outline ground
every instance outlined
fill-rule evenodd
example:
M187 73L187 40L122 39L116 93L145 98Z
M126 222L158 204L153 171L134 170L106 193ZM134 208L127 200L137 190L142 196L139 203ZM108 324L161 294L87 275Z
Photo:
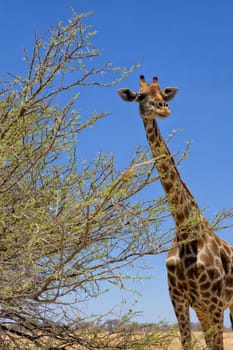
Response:
M224 335L224 350L232 350L233 348L233 332L225 332ZM205 347L204 348L203 334L200 332L194 332L193 335L194 340L197 340L197 344L199 344L199 346L197 345L193 348L200 350L200 344L203 344L203 350ZM182 350L180 343L178 339L174 339L174 340L170 345L169 347L165 349L165 348L161 350L181 350ZM162 349L160 347L160 350ZM153 349L156 350L158 349Z

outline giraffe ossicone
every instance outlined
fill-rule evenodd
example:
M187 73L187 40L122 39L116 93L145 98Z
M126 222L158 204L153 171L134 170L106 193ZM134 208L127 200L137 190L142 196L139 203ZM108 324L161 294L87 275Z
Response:
M180 176L175 162L159 130L157 118L166 118L171 112L168 103L176 95L178 88L168 87L162 90L157 77L152 78L152 83L147 83L143 75L140 75L140 87L138 92L134 92L127 88L118 90L120 97L127 102L138 102L141 116L143 120L147 138L151 149L163 188L166 193L171 212L176 226L176 233L167 257L166 263L168 278L169 293L178 322L181 338L181 342L184 350L190 350L191 331L189 311L190 307L194 309L201 324L207 346L212 350L224 350L223 343L223 332L224 310L230 307L231 321L233 317L233 248L226 242L218 237L213 231L207 220L203 215L195 199L189 189Z

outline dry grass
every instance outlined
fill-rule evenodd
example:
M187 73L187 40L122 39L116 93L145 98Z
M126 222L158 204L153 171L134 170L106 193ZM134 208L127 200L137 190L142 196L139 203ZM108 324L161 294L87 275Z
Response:
M163 340L160 346L154 346L150 345L150 346L146 345L141 347L139 344L139 349L148 350L182 350L182 348L179 340L177 336L173 340L166 345L164 341ZM191 346L190 350L207 350L207 348L204 341L203 333L201 332L193 332L192 334L193 346ZM224 332L224 350L232 350L233 348L233 332L228 331L230 332ZM22 340L21 347L20 346L21 350L24 343L26 349L36 350L38 348L32 345L27 345L26 341ZM66 347L66 349L73 350L82 350L85 348L79 345L71 345L70 347ZM56 346L53 341L52 343L51 343L48 338L47 346L43 347L43 349L51 348L49 346L50 345ZM14 346L12 342L12 348L10 345L11 343L7 344L10 346L9 349L16 349L15 344ZM2 344L0 342L0 350L2 349L6 350L6 347L1 347ZM113 339L113 343L111 348L114 349L114 337ZM108 341L110 340L108 337ZM141 336L136 336L139 337ZM10 340L9 338L8 341ZM110 345L111 341L109 344Z
M194 332L193 335L193 339L196 344L193 349L201 350L202 349L206 349L205 344L203 337L203 333L199 332ZM224 350L232 350L233 348L233 332L225 332L224 335ZM169 346L162 347L158 348L154 348L153 350L182 350L181 345L179 339L175 338Z

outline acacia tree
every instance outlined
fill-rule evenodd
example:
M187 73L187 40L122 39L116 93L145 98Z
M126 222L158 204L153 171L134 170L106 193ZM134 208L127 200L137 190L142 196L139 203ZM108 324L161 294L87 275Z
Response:
M2 349L24 349L33 347L44 349L60 348L64 349L74 344L84 349L111 348L138 348L139 342L128 335L110 340L102 333L96 333L94 326L86 332L69 307L75 303L78 310L82 301L102 293L101 281L105 281L124 287L124 278L130 278L123 268L146 254L153 254L163 249L163 243L169 239L166 234L159 236L159 227L167 214L165 201L161 198L154 202L141 203L133 199L138 192L157 178L153 173L154 167L153 162L145 163L147 155L139 149L126 172L116 171L113 155L100 154L91 161L77 164L77 136L106 115L106 113L95 114L85 121L74 108L78 105L80 89L91 85L112 86L131 71L108 64L93 68L93 59L101 54L93 45L92 39L95 34L84 22L85 14L74 14L66 26L61 23L41 37L35 36L34 47L31 54L25 51L24 55L27 66L26 76L9 76L8 81L1 81L0 100L0 251L0 339ZM146 166L137 166L143 160Z

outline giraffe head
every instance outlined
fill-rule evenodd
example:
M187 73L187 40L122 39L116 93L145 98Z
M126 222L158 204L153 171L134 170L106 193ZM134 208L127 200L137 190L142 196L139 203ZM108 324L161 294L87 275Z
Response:
M123 100L127 102L132 102L134 101L139 103L140 109L140 113L143 119L153 119L157 117L163 118L168 116L171 112L169 107L167 101L171 100L176 94L178 90L178 88L168 87L161 91L158 81L158 77L154 77L151 84L147 83L143 75L140 75L140 88L137 93L133 92L129 89L126 88L118 90L118 93Z

